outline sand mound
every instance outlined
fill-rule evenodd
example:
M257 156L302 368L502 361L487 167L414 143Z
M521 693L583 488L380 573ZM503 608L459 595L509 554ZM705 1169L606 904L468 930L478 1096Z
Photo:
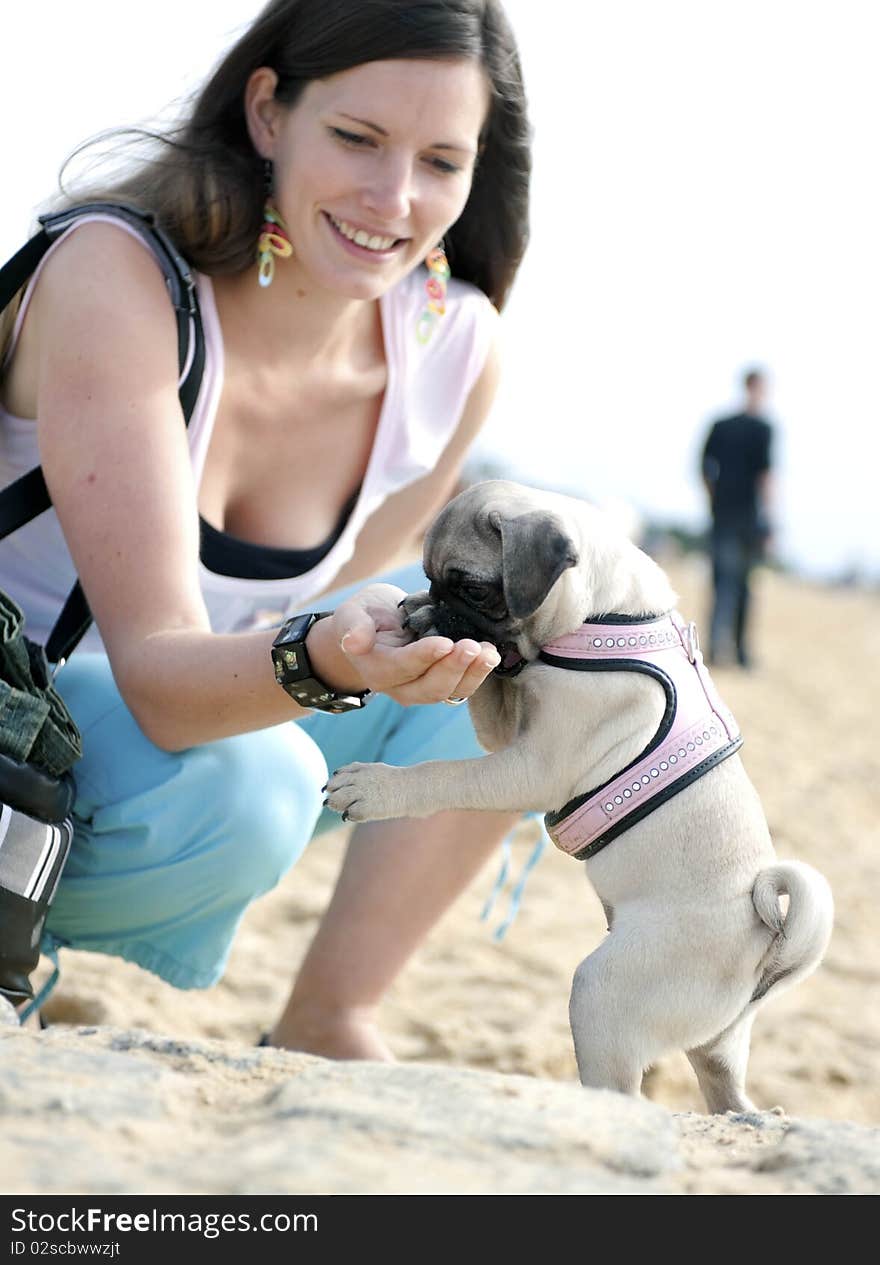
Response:
M759 1107L860 1125L880 1124L880 982L874 902L880 868L876 834L880 796L880 735L878 731L880 599L872 593L819 587L764 571L757 579L755 645L760 664L752 673L717 669L715 679L745 732L743 760L763 799L779 854L809 861L826 875L836 896L836 927L827 959L817 974L767 1007L755 1022L749 1089ZM506 1073L562 1083L535 1087L535 1094L579 1094L566 1015L572 970L605 934L603 913L576 863L549 848L530 877L520 913L500 944L491 934L506 913L511 888L531 850L533 835L524 826L513 846L512 879L486 924L478 916L498 870L493 861L425 944L396 985L383 1010L384 1029L398 1057L408 1064L444 1065ZM245 1052L274 1019L327 900L344 848L345 832L318 841L281 885L247 912L225 980L207 992L181 994L128 964L87 954L62 954L62 981L45 1012L52 1023L146 1030L182 1042L215 1038L237 1043L237 1052L218 1059L244 1060L264 1091L283 1054ZM676 1152L684 1165L705 1146L720 1154L719 1131L734 1127L736 1137L722 1144L732 1156L751 1128L763 1147L768 1137L804 1159L816 1141L802 1120L794 1133L776 1117L760 1115L760 1125L684 1117ZM648 1098L675 1112L703 1111L690 1068L678 1055L652 1069L645 1087ZM682 611L704 623L705 573L702 563L666 563L680 592ZM276 1079L294 1084L307 1073L332 1097L349 1072L299 1055ZM121 1050L98 1032L87 1038L57 1026L35 1042L73 1042L76 1048ZM487 1189L510 1189L525 1180L520 1169L493 1188L488 1169L479 1169ZM384 1073L402 1076L407 1093L417 1093L419 1068ZM434 1175L439 1189L458 1179L440 1164ZM766 1173L783 1189L783 1168L770 1167ZM495 1076L480 1093L499 1094ZM581 1110L594 1120L593 1094ZM368 1093L369 1079L361 1079L356 1092Z

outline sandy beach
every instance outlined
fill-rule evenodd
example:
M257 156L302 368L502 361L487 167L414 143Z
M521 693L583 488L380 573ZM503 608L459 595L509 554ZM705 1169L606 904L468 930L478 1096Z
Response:
M755 1025L748 1083L759 1108L783 1107L794 1116L880 1123L880 963L877 946L880 851L877 828L880 805L880 735L878 731L880 596L865 591L828 589L764 570L756 583L755 644L759 664L751 673L717 669L715 679L745 733L743 760L764 801L778 853L811 862L827 876L836 898L836 926L827 959L816 975L767 1007ZM397 1058L574 1082L576 1071L566 1014L572 970L605 934L603 914L577 863L548 847L530 876L518 915L500 942L493 937L538 834L535 823L525 823L513 843L509 878L487 922L479 916L498 875L499 859L491 861L434 932L396 984L383 1009L383 1026ZM318 839L279 887L248 910L223 982L204 992L180 993L137 968L96 954L61 953L62 980L44 1013L51 1023L114 1025L188 1039L219 1038L251 1045L273 1021L328 898L345 846L346 830ZM691 1070L682 1055L665 1058L646 1078L645 1095L673 1111L702 1111ZM678 589L682 612L704 624L706 571L703 559L662 559Z

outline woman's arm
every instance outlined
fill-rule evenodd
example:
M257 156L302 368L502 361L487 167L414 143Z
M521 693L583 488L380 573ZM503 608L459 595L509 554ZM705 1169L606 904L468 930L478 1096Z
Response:
M303 713L276 683L269 654L273 631L219 636L211 632L198 581L198 511L185 430L177 396L176 327L161 274L141 245L113 226L83 225L48 261L35 295L32 315L39 349L37 396L38 436L44 472L67 543L100 629L120 691L145 733L160 746L176 749L283 722ZM470 693L485 675L494 654L472 643L418 642L395 650L390 662L386 647L359 658L357 669L328 637L321 621L309 641L316 672L339 689L385 689L405 702L433 701L455 691ZM337 616L333 631L338 639L344 634Z

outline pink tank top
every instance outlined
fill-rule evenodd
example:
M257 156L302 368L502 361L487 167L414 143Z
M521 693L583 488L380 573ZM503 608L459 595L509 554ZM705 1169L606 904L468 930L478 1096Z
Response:
M453 278L448 284L446 311L426 345L417 341L416 325L424 304L424 271L420 267L379 299L387 366L387 382L374 444L357 500L333 548L310 571L289 579L254 580L215 574L200 564L201 589L215 632L240 631L275 624L309 605L318 594L327 590L352 555L359 532L388 497L430 472L454 435L470 392L484 367L498 314L479 289ZM10 592L25 612L29 637L44 643L75 579L75 571L54 510L50 510L0 543L0 586ZM205 367L200 391L187 433L196 487L200 484L224 381L224 351L222 333L210 277L195 273L205 337ZM39 463L35 422L9 413L0 404L0 486L4 486ZM82 217L53 244L26 288L6 358L12 356L37 277L54 249L83 223L106 221L146 245L134 231L114 218L99 213ZM80 652L104 649L94 624L81 644Z

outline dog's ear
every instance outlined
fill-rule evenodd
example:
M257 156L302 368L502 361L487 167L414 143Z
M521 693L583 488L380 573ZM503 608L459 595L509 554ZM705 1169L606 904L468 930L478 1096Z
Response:
M538 609L561 574L579 561L573 542L553 515L543 511L531 511L514 517L506 517L497 512L489 514L490 523L500 532L502 547L502 569L505 598L509 613L517 620L526 618Z

